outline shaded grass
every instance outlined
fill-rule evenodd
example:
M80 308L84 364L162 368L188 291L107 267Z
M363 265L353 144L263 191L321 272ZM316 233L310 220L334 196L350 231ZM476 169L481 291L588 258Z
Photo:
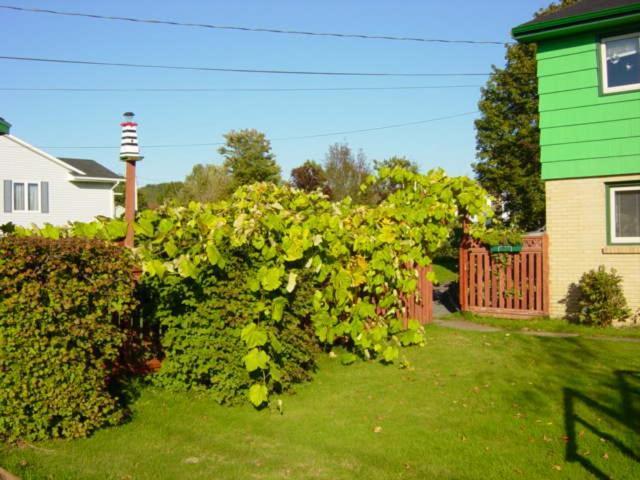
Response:
M44 442L31 447L0 449L0 464L26 479L161 479L165 478L224 479L419 479L588 478L591 473L623 479L637 475L640 438L640 345L590 341L582 338L561 339L454 331L430 326L426 346L405 351L413 367L406 369L365 362L346 367L324 356L319 359L320 369L313 382L298 386L296 395L283 397L284 415L269 409L257 412L248 407L224 408L204 396L171 393L146 388L134 406L133 419L125 425L101 431L86 440Z
M586 336L592 336L640 338L640 325L624 327L599 327L575 324L561 319L540 318L526 319L510 319L480 316L466 312L464 313L455 313L443 318L444 320L451 319L462 319L476 323L500 328L511 331L537 331L567 333L574 333Z
M440 257L433 260L433 270L436 275L437 280L439 284L444 284L456 281L458 280L458 272L457 259L449 257Z

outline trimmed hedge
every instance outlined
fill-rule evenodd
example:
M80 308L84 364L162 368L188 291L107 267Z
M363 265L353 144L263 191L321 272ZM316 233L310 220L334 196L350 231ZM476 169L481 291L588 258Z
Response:
M0 439L11 441L22 439L34 440L61 437L81 437L102 426L116 424L122 420L124 411L119 399L109 391L109 384L125 336L119 324L129 323L136 306L132 273L134 264L131 255L121 247L101 241L72 238L56 240L35 237L19 238L10 236L0 238Z

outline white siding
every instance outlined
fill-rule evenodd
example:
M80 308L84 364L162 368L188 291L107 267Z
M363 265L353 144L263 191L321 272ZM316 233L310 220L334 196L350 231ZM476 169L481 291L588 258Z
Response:
M32 224L41 225L48 223L55 225L64 225L71 221L90 221L99 215L112 217L114 209L113 192L114 183L90 183L72 182L73 177L65 167L23 146L6 136L0 136L0 189L4 189L4 180L32 182L49 182L49 213L22 211L9 213L5 213L2 204L0 204L0 224L11 222L17 225L28 226ZM0 201L5 197L2 191Z

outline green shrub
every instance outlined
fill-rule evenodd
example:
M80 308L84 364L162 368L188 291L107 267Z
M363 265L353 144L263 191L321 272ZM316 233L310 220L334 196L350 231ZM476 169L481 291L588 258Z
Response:
M609 273L604 266L599 266L597 270L592 270L583 274L578 284L577 313L576 318L581 323L602 326L609 326L615 321L623 321L631 315L622 288L622 279L613 268Z
M312 293L305 282L301 282L301 287L290 294L289 305L280 321L271 321L268 317L264 318L256 306L266 300L247 288L247 279L253 274L242 257L227 257L228 265L224 272L214 272L211 266L207 282L158 282L153 278L145 278L157 292L157 310L152 317L160 323L163 352L165 356L160 372L154 376L155 383L171 389L209 390L219 403L232 404L245 399L250 386L257 380L263 381L262 374L257 370L249 373L245 367L246 346L241 333L247 326L261 323L261 329L277 340L267 351L272 363L272 374L268 380L270 390L280 392L288 389L292 384L309 379L315 364L313 354L319 349L309 322ZM276 368L280 375L272 375Z
M487 201L488 195L477 183L465 177L449 177L440 169L423 175L400 168L382 168L361 187L363 191L383 185L394 185L393 191L376 206L354 205L349 198L333 203L323 194L260 182L237 189L230 200L211 204L191 203L184 208L170 205L140 212L135 223L137 250L143 269L143 281L153 300L144 305L146 318L160 323L165 356L157 381L175 388L211 388L222 402L231 402L243 391L256 407L269 402L269 392L284 390L291 383L306 378L313 366L311 355L317 343L330 350L337 342L344 347L343 364L361 358L390 363L401 360L400 347L424 343L424 331L414 319L406 329L401 321L406 311L406 299L416 294L418 279L415 266L426 266L459 226L461 212L478 220L470 233L480 235L491 212ZM126 231L124 222L106 221L87 224L77 223L64 230L48 226L38 229L17 228L16 234L50 237L74 236L117 239Z
M101 426L115 424L123 418L123 410L116 397L109 392L109 378L124 338L119 322L129 322L134 308L132 272L133 262L131 256L120 247L102 242L75 238L56 240L35 237L19 238L9 236L0 238L0 439L11 441L22 439L34 440L54 437L81 437Z

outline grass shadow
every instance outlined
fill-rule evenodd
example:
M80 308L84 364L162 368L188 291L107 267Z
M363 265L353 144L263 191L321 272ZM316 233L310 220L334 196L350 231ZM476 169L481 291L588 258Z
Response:
M615 374L615 385L621 400L617 406L606 405L573 388L564 388L563 392L564 400L564 418L567 441L565 457L566 461L579 463L585 470L598 479L605 479L612 478L579 450L579 437L576 433L578 425L605 440L627 458L640 464L640 452L637 445L629 445L623 440L603 431L583 415L577 412L577 406L581 405L597 415L619 423L621 427L631 430L636 437L640 434L640 409L636 407L636 403L640 403L640 371L618 370Z

